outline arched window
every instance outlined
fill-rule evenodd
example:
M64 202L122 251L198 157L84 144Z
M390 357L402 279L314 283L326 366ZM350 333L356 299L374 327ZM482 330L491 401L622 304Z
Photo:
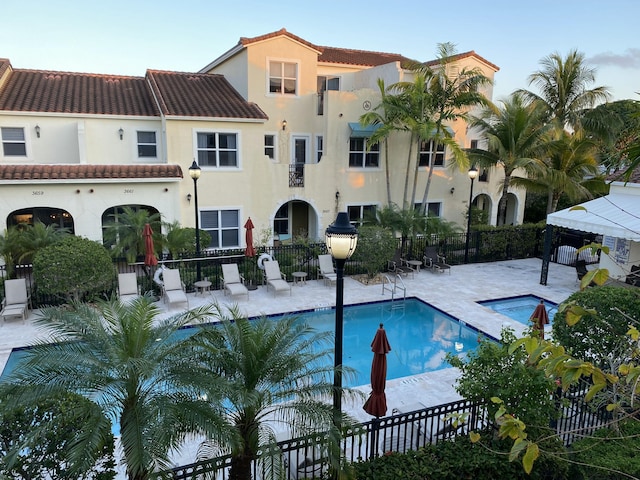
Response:
M33 225L37 222L40 222L47 226L51 225L55 225L61 228L66 228L72 234L74 234L74 222L70 213L65 210L53 207L31 207L24 209L16 210L7 216L7 227L23 224Z

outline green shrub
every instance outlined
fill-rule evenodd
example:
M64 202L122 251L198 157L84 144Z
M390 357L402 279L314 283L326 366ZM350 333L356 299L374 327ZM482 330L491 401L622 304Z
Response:
M601 429L595 432L593 437L574 442L571 448L571 459L577 462L571 466L571 478L577 480L620 480L632 478L640 478L640 439L640 423L635 418L619 425L621 431L617 432L611 429Z
M569 326L566 321L566 312L560 312L555 315L552 328L554 341L560 344L574 357L593 362L599 366L608 367L609 359L612 355L620 357L626 355L632 345L632 341L626 334L629 328L630 319L637 319L640 308L640 294L636 289L608 286L586 288L582 291L576 292L569 297L567 302L574 302L583 308L595 310L595 314L586 313L576 325Z
M472 444L466 435L457 437L452 441L446 441L402 454L396 453L385 454L370 461L354 463L355 475L356 480L456 480L463 479L486 480L536 480L540 479L553 480L567 480L568 465L560 458L543 454L536 462L530 475L526 474L519 461L509 462L508 454L511 445L507 442L493 441L493 433L487 433L482 436L481 443ZM564 448L557 442L547 442L545 446L547 451L564 452Z
M59 396L46 399L34 405L22 405L18 408L7 411L0 407L0 478L26 479L47 478L76 480L81 479L94 479L105 480L115 478L114 441L114 437L110 432L103 435L106 440L98 448L98 462L94 465L87 465L73 460L71 451L80 437L92 433L96 426L91 416L102 416L100 408L80 395L66 393ZM45 423L47 428L40 429Z
M397 242L390 230L377 226L363 226L358 229L358 241L356 249L351 259L362 264L368 276L372 279L378 273L382 271L386 271L387 262L392 259L397 247Z
M34 279L39 293L47 295L56 295L64 298L68 301L92 300L113 286L116 273L112 260L106 248L99 243L88 239L69 235L58 243L39 250L34 259L33 266Z

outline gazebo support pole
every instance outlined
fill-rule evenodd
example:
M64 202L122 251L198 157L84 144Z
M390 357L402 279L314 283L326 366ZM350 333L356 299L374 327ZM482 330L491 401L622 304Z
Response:
M546 286L547 282L550 259L552 243L554 227L553 225L547 223L545 230L544 244L543 249L542 267L541 271L540 284Z

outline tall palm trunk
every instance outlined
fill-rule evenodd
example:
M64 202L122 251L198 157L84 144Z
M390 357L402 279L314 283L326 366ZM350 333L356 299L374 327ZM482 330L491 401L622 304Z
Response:
M409 147L409 151L408 155L404 186L403 197L403 208L406 209L408 205L407 197L408 193L409 176L410 176L413 146L415 139L415 134L411 132L411 137Z
M385 138L384 143L385 176L387 195L387 205L391 206L392 202L391 195L390 176L389 153L388 141Z
M498 226L506 224L506 214L507 208L508 192L510 184L510 175L505 170L505 177L503 183L502 195L499 200L498 207L498 213L497 224Z

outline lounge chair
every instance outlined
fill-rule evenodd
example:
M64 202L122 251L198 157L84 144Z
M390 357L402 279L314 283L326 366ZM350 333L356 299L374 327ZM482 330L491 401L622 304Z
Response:
M416 270L407 264L406 260L401 257L401 250L397 249L392 260L388 261L388 270L389 272L403 276L410 274L413 276Z
M186 303L188 310L189 306L188 298L185 292L183 283L182 283L179 270L164 268L162 273L163 289L163 297L166 303L168 303L170 308L174 304Z
M5 297L2 302L2 311L0 311L0 316L2 316L4 321L6 321L7 317L20 317L23 321L26 319L30 298L27 290L26 281L23 277L19 279L9 279L4 282Z
M288 290L291 296L291 285L287 282L286 277L280 270L278 261L275 260L271 261L267 261L263 262L267 285L268 290L270 285L274 290L274 296L279 292Z
M137 277L136 273L119 273L118 276L118 294L120 301L124 304L128 304L134 300L139 297L139 293L137 281Z
M318 255L319 269L319 276L323 278L326 285L330 285L337 281L337 274L333 265L333 260L331 255L328 254Z
M425 251L423 259L424 266L431 269L432 272L438 271L436 272L442 273L446 271L450 274L451 272L451 266L447 264L444 256L438 254L437 248L433 246L425 246Z
M243 282L244 278L240 275L237 264L232 263L230 264L222 264L223 283L225 295L228 294L232 296L239 295L247 295L247 300L249 297L249 291Z

